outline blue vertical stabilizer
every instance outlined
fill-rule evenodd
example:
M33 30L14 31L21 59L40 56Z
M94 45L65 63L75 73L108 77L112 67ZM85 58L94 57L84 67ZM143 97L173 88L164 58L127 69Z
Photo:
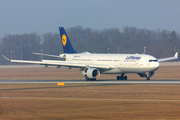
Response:
M63 27L59 27L60 35L63 48L65 54L66 53L77 53L72 46L70 41L69 40L69 39Z

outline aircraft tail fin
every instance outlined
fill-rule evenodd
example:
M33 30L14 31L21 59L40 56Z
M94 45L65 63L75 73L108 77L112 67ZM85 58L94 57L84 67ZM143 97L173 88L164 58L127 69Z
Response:
M65 53L77 53L72 46L70 41L63 27L59 27L59 30L62 44L64 52Z

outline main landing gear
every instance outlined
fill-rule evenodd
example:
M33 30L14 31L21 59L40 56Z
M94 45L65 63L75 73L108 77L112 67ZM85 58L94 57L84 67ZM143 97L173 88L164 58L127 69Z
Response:
M117 76L117 80L127 80L127 76L124 76L124 74L121 74L121 76Z

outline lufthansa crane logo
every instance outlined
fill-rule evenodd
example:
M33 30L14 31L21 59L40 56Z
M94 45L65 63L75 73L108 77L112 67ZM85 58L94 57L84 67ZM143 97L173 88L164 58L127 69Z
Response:
M63 34L62 37L62 42L63 46L66 46L67 40L67 38L65 34Z

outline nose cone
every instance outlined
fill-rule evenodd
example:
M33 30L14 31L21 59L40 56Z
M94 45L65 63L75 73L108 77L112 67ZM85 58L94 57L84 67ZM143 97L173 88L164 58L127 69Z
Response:
M160 65L158 61L155 66L157 69L158 69Z

